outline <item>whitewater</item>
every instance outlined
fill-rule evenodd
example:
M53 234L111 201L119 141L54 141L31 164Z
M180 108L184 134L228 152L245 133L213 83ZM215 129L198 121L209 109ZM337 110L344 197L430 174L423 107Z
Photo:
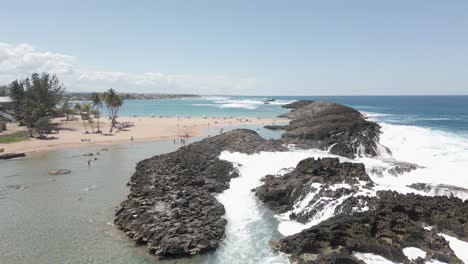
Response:
M250 155L238 153L223 152L219 158L235 163L241 177L231 180L231 187L217 197L225 205L228 222L226 239L216 254L223 259L234 260L230 263L289 263L287 255L272 251L269 242L281 238L274 233L279 232L284 236L292 235L334 216L336 207L348 198L354 195L374 196L378 190L391 190L405 194L410 192L428 196L442 195L459 197L464 200L468 199L468 192L461 188L468 188L468 176L466 172L468 165L468 137L458 134L422 127L384 123L380 122L382 133L380 139L380 155L376 157L362 157L350 159L330 154L326 151L314 149L304 150L290 146L290 152L264 152ZM293 211L280 215L274 215L264 207L251 190L261 185L261 178L268 174L281 175L293 169L302 160L311 157L317 158L332 157L338 158L343 162L356 162L365 164L367 172L376 185L372 190L362 189L357 193L331 201L327 198L327 206L305 225L289 219L289 213L305 210L315 193L311 193L297 202ZM468 243L441 233L447 239L458 257L468 264ZM396 162L408 162L420 165L418 169L395 176L387 171L394 166ZM435 186L442 184L463 187L456 190L448 188L434 188L428 191L418 191L407 186L416 183L426 183ZM373 254L355 252L355 256L367 263L392 263L384 258ZM411 259L425 256L425 252L417 248L405 248L404 253ZM346 184L340 184L330 188L347 188ZM386 152L384 146L391 150L391 153ZM320 188L320 184L315 183L315 187ZM272 222L272 216L276 221Z

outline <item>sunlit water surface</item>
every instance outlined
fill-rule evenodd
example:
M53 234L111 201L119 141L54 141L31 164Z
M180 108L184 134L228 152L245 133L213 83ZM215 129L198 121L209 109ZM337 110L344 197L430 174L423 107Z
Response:
M160 259L148 253L144 246L138 246L113 225L114 211L119 204L128 194L129 190L126 184L133 173L136 163L141 160L159 154L173 151L180 146L170 141L160 141L109 146L105 151L102 146L67 149L35 153L25 158L0 162L0 264L47 263L165 263L237 263L235 259L228 260L215 253L190 258L170 259ZM279 237L275 227L277 223L267 210L261 206L255 209L263 218L252 229L254 239L256 235L264 241ZM69 168L72 174L56 176L48 175L49 169ZM278 133L259 130L266 137L277 137ZM88 168L87 161L94 157L98 158ZM101 154L92 157L82 156L89 152ZM261 126L243 126L258 130ZM206 133L213 135L217 133L217 129Z

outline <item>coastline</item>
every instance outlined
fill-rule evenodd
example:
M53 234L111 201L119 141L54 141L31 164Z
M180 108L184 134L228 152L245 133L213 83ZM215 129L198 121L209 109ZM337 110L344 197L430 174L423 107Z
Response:
M33 138L13 143L0 144L0 150L2 147L5 151L0 154L17 153L24 153L28 154L36 152L67 148L73 148L91 146L101 146L130 143L135 142L144 142L198 137L203 136L206 130L213 127L222 128L227 126L246 125L262 125L281 124L289 121L285 119L256 118L216 117L211 118L207 117L130 117L122 116L117 120L122 123L126 122L134 124L131 127L115 132L110 135L103 135L109 132L109 123L105 118L101 118L100 123L100 128L104 134L94 134L90 132L86 135L84 126L81 120L66 121L62 118L57 118L52 121L58 123L61 131L57 134L50 134L49 136L57 138L48 140ZM25 131L25 127L20 127L13 125L8 133ZM87 123L88 131L91 131L91 127ZM83 139L89 140L91 141L82 141Z

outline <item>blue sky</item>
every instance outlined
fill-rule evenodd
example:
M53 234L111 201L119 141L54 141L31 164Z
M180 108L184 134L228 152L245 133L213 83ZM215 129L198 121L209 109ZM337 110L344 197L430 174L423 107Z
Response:
M55 71L70 90L102 90L113 87L123 91L152 92L185 92L207 94L321 95L444 94L468 94L468 1L457 0L449 1L434 0L352 1L176 1L15 1L2 2L0 15L0 82L7 82L35 71Z

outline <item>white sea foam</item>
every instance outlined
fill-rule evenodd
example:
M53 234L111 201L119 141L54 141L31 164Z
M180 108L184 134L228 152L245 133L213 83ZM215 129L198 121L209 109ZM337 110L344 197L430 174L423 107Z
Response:
M468 263L468 242L463 241L451 236L443 234L439 234L442 235L449 243L450 248L454 251L455 255L465 263Z
M211 105L220 108L236 108L253 110L265 105L265 100L268 98L247 98L241 99L243 98L221 97L206 97L203 99L213 101L213 104ZM291 100L278 100L274 101L268 103L271 105L284 105L295 101Z
M468 198L467 194L462 192L454 192L449 189L426 192L417 191L407 186L413 183L446 184L468 188L465 171L468 166L468 139L455 134L418 127L388 124L382 123L381 145L377 151L383 154L375 158L363 157L352 160L342 157L338 157L342 161L364 163L369 175L376 185L372 190L360 189L357 195L373 196L379 190L394 190L401 193L407 193L412 192L424 195L454 195L464 199ZM226 245L220 251L225 256L232 256L239 253L235 249L250 247L264 253L258 253L263 257L255 259L259 263L264 263L267 258L279 259L279 263L285 260L284 256L273 254L269 249L268 245L263 245L267 250L251 245L252 241L258 241L258 237L245 228L252 225L261 226L263 220L261 214L263 207L250 190L260 185L260 178L268 174L283 174L296 166L298 162L306 158L337 157L324 151L315 149L307 150L295 149L290 145L290 152L267 152L251 155L223 152L220 158L233 162L241 164L240 170L241 178L231 180L231 188L219 196L219 200L225 205L228 221ZM284 214L275 216L279 222L277 229L284 235L291 235L334 216L336 207L350 196L344 196L334 200L328 198L320 199L315 203L326 202L324 209L313 217L309 223L303 224L290 220L288 215L293 212L297 213L304 210L310 210L314 205L310 203L318 192L311 191L296 203L292 211ZM386 170L393 167L399 161L414 163L424 167L396 176L391 174ZM453 238L446 238L451 242L451 246L462 260L468 263L468 256L464 255L468 248L468 244ZM383 257L372 254L354 253L357 257L368 263L391 263ZM409 257L422 256L422 252L407 247L405 254ZM348 188L347 184L338 184L326 188ZM374 169L383 169L381 175L374 173ZM391 150L393 154L387 154L383 145ZM312 190L322 188L321 184L316 184Z
M407 247L403 249L403 253L409 258L407 259L414 260L420 257L420 258L424 259L426 256L426 252L418 248L414 247Z
M397 178L393 177L383 177L379 183L385 185L389 185L404 186L412 183L416 183L447 184L468 188L468 183L466 169L468 166L468 139L455 134L420 127L396 125L382 124L382 134L380 140L382 144L390 148L393 157L397 160L411 162L425 167L402 175Z
M289 168L294 167L302 160L311 157L317 158L332 157L337 157L324 151L315 149L307 150L293 149L289 152L261 152L260 154L248 155L244 154L223 152L220 158L233 162L241 164L240 170L243 175L248 175L249 179L249 183L244 186L244 192L249 193L248 199L257 200L250 192L251 189L261 184L260 178L268 174L277 174L281 172L285 172L284 168ZM336 207L351 196L343 196L338 199L329 201L322 212L317 214L311 222L304 224L289 220L289 214L293 211L277 216L280 221L278 229L283 235L291 235L316 224L333 216ZM224 204L227 209L231 205L233 209L237 206L245 210L250 210L250 206L246 206L246 201L239 202L239 195L243 192L239 190L234 190L237 179L232 179L231 188L223 193L219 200ZM312 198L314 194L310 194L299 202L295 206L297 212L305 208ZM372 190L358 192L356 195L376 195ZM349 185L343 184L337 184L339 185L327 187L333 189L350 187ZM232 192L233 196L226 199L222 198L227 193ZM347 161L358 162L343 157L339 157L341 161ZM321 185L317 184L313 187L318 187ZM239 211L237 215L241 214Z
M224 96L204 96L197 98L200 100L209 100L216 101L225 100L229 100L230 97ZM192 98L191 98L192 100L194 99Z
M380 117L389 116L392 114L379 113L377 113L371 112L361 111L362 114L369 118L376 118Z
M382 264L392 264L395 263L388 260L381 256L375 254L369 253L364 253L354 252L353 255L357 258L365 262L365 263Z

